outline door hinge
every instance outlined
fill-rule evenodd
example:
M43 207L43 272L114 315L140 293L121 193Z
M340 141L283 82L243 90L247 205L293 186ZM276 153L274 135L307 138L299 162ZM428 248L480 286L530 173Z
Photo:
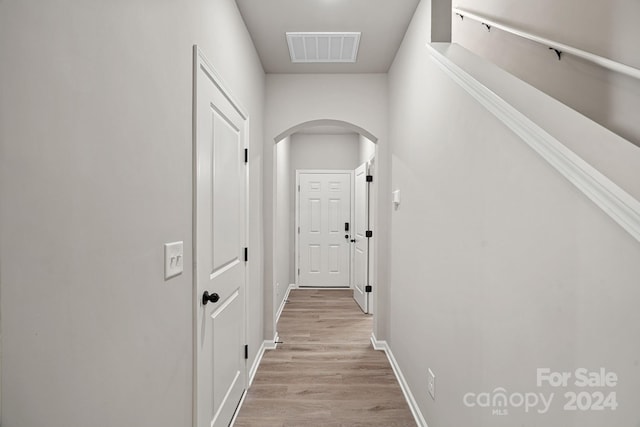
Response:
M300 275L300 269L299 267L297 271L298 275Z
M371 285L367 285L366 287L365 285L365 292L368 293L372 292L372 287Z
M373 176L371 175L367 175L366 178L366 182L373 182Z
M248 345L245 345L244 348L244 353L245 359L248 359Z
M247 262L248 262L248 247L245 247L244 250L244 261Z
M298 230L298 234L300 234L300 227L298 227L297 232Z
M248 163L248 148L245 148L244 151L244 162L247 163Z
M298 191L299 193L301 188L299 184L298 186Z
M365 236L368 238L372 238L373 236L373 231L371 230L367 230Z

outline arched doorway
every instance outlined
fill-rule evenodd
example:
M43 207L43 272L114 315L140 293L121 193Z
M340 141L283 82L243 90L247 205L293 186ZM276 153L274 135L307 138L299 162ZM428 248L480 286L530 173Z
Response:
M284 304L288 290L297 285L299 272L297 262L299 254L296 249L299 230L296 224L297 213L295 200L297 195L296 170L350 171L354 177L352 183L353 195L363 193L354 187L357 168L366 171L358 176L364 181L367 175L373 174L376 155L378 138L365 129L352 123L340 120L328 119L318 119L304 122L291 127L274 137L273 156L273 220L272 226L273 246L271 288L274 332L277 330L277 321ZM362 227L362 238L366 243L367 262L358 264L360 269L365 268L361 291L365 292L364 280L375 282L375 268L376 254L373 236L366 238ZM373 229L374 216L375 209L368 210L369 203L376 207L377 189L377 180L360 188L366 188L366 198L359 198L360 203L367 203L366 218L368 222L365 229ZM370 294L364 295L365 301L358 303L364 311L375 315L376 299L375 289L369 288ZM355 253L364 253L355 249L356 236L349 235L350 239L354 244L349 253L352 273L348 286L353 288L356 270Z

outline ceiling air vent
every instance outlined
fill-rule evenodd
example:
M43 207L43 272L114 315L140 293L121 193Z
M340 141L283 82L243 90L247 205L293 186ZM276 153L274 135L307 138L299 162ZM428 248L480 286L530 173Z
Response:
M357 55L361 32L287 32L286 35L292 63L352 63L356 62Z

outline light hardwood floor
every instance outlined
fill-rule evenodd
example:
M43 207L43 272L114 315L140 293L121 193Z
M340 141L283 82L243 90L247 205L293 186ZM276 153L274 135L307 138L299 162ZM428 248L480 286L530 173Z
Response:
M266 352L235 423L235 427L286 427L311 426L315 427L416 426L414 420L384 352L373 350L369 340L372 328L372 317L362 313L352 298L352 290L316 290L294 289L289 296L278 325L281 344L274 350Z

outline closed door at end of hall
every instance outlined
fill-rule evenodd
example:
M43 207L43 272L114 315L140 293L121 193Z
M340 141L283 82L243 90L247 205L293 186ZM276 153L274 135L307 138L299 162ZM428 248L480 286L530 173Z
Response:
M298 260L299 266L298 285L317 287L349 287L350 281L351 201L352 174L348 172L334 173L301 173L299 174L298 221L299 229Z

